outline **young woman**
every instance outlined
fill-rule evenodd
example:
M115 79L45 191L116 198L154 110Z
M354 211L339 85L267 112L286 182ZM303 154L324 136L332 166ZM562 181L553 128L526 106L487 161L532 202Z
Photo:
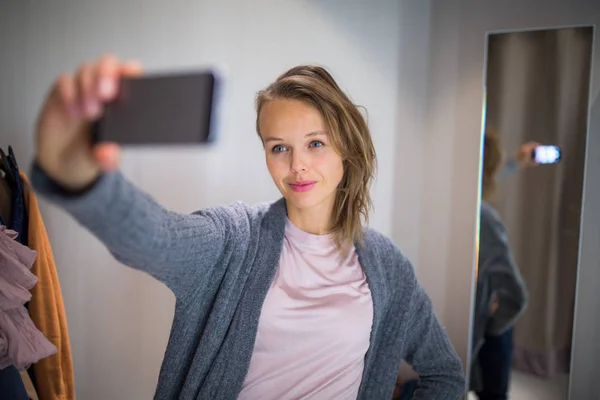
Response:
M210 208L188 215L167 211L129 182L117 169L119 149L113 145L90 147L89 124L101 114L103 104L116 96L118 77L140 74L138 66L107 56L95 64L82 66L74 76L66 74L56 81L41 112L37 128L37 151L31 179L39 192L61 206L102 241L120 262L153 275L172 290L177 298L174 322L155 394L156 399L352 399L391 399L401 359L409 361L420 375L420 387L415 399L460 399L465 390L460 361L432 309L431 302L418 283L410 263L389 239L363 226L370 206L369 187L374 171L375 153L367 125L357 108L322 67L300 66L287 71L257 96L257 130L264 147L267 167L283 198L273 203L255 206L240 204Z

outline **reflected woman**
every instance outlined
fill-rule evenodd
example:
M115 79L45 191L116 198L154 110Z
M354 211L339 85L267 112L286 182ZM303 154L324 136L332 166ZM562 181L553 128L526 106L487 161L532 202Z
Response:
M482 179L482 201L480 215L480 231L477 288L472 344L472 355L470 389L476 392L480 400L499 400L507 399L508 395L513 348L513 326L526 307L527 301L527 292L525 284L511 252L506 230L497 212L490 204L496 190L499 172L503 164L503 156L498 133L489 128L485 131ZM533 143L523 145L519 152L526 153Z

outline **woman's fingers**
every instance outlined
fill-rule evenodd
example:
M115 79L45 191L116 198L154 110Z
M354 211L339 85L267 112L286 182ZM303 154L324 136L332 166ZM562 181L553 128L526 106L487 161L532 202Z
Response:
M126 77L136 77L140 76L143 72L143 69L140 63L134 60L131 60L120 65L120 70L121 76Z
M79 69L76 76L76 83L78 90L78 99L86 120L92 120L98 117L101 111L101 102L97 92L95 83L96 81L96 72L97 66L90 63L84 63Z
M112 55L104 55L99 61L97 65L96 83L96 89L99 99L104 103L113 100L118 91L119 71L120 66L117 58Z
M80 113L80 109L78 99L78 92L73 75L69 74L62 74L57 80L55 84L55 94L60 102L71 118L76 118Z
M117 144L113 143L102 143L95 146L94 151L94 156L100 167L104 172L109 172L113 171L117 169L120 161L120 148Z

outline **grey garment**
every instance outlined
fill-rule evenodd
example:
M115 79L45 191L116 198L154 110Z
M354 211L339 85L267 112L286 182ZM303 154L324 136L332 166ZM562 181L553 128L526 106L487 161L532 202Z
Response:
M497 175L497 181L501 181L505 179L511 175L519 170L519 167L518 162L515 157L511 157L506 160L506 161L504 165Z
M212 207L189 215L167 211L117 172L102 176L90 190L78 196L68 196L35 165L30 178L38 192L63 208L101 240L115 257L125 264L150 274L170 288L176 296L175 316L154 399L235 399L241 390L251 359L262 305L277 268L283 243L286 209L284 200L251 207L238 203L225 207ZM420 388L415 394L415 399L459 399L466 392L461 362L441 325L434 314L430 300L417 281L411 264L390 240L372 230L366 230L364 247L357 246L358 259L365 271L373 299L374 315L369 349L366 354L364 371L358 399L391 399L401 359L408 361L420 375Z
M480 383L477 358L480 349L484 342L485 335L500 335L513 326L516 320L526 308L528 296L526 286L519 270L513 258L505 228L496 210L488 203L482 201L480 215L480 230L477 286L472 339L472 347L470 385L470 390L479 390ZM490 317L490 307L494 299L498 299L498 310Z

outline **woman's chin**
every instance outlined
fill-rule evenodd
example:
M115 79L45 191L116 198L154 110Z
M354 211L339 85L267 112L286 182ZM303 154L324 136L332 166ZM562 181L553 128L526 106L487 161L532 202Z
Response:
M303 210L312 209L326 205L332 205L334 200L329 201L331 197L315 191L314 193L302 192L289 192L284 195L285 200L288 207L293 207L298 210Z
M322 199L320 199L315 196L305 192L301 193L291 192L293 193L288 193L284 196L288 205L300 210L312 208L320 203Z

